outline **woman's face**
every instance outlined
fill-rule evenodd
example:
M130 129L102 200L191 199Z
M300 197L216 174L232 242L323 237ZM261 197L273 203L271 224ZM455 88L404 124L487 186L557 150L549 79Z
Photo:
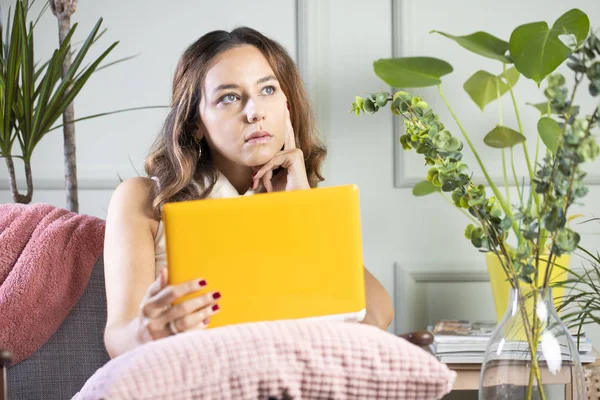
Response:
M206 75L200 105L201 126L199 133L206 139L215 163L217 167L232 166L231 163L249 167L265 164L283 147L285 138L287 100L268 62L261 52L254 46L246 45L227 50L216 57Z

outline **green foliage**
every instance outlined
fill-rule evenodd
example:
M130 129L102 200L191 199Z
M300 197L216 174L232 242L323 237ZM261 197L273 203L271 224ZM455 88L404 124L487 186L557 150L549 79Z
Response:
M575 39L574 47L580 46L587 36L590 28L589 20L586 14L576 8L564 13L549 29L547 22L535 22L522 25L518 27L512 32L509 42L510 53L518 70L525 76L533 80L539 85L544 78L552 72L567 59L572 50L563 43L560 38L561 35L573 35Z
M413 187L412 192L414 196L425 196L432 193L436 193L440 191L439 188L432 184L432 182L428 180L426 180L418 183Z
M484 143L491 147L498 148L509 148L514 146L525 141L526 137L519 132L504 126L495 126L484 138Z
M542 117L538 122L537 126L540 137L544 144L551 152L555 154L560 144L562 133L562 131L559 125L556 121L549 117Z
M498 60L504 63L512 63L511 57L506 55L509 44L505 41L485 32L476 32L470 35L462 36L456 36L446 33L438 31L432 31L432 33L438 33L453 40L463 47L475 53L485 57Z
M473 181L469 167L463 161L463 143L441 122L439 117L420 96L401 90L392 94L385 92L372 93L365 98L356 97L351 110L356 114L377 112L388 104L392 113L403 118L405 129L399 140L404 151L412 150L423 156L428 169L425 181L418 184L412 192L416 195L426 195L437 190L450 193L454 206L468 211L480 224L466 226L465 237L480 251L492 251L505 260L504 268L513 286L518 281L533 284L540 278L543 286L547 285L550 272L544 277L538 276L536 259L550 251L549 259L576 250L581 236L567 225L568 208L588 193L583 181L585 174L581 166L596 159L600 151L592 131L597 128L598 106L588 116L579 117L580 108L572 102L577 86L587 78L589 96L598 96L600 87L600 40L591 32L588 36L589 20L580 10L571 10L560 17L550 29L543 23L525 24L515 29L508 43L483 32L460 37L438 32L470 51L506 64L513 60L515 66L495 75L484 71L477 71L464 85L466 91L480 109L510 91L518 118L519 113L512 89L521 74L537 83L544 79L547 85L543 92L547 102L534 105L545 115L538 122L539 137L550 151L535 169L530 169L529 198L520 198L514 209L506 206L507 202L483 170L494 196L488 198L485 185ZM375 61L374 70L390 86L407 88L441 84L441 77L451 71L450 65L434 58L401 58ZM523 133L498 124L484 137L484 144L504 150L526 142ZM568 67L575 73L575 86L569 91L564 76L552 72L568 58ZM482 168L481 160L454 112L450 109L465 138ZM576 39L572 48L565 46L557 37L571 34ZM518 246L513 250L506 242L513 230ZM523 40L525 34L533 35L530 43ZM422 60L435 60L433 66ZM525 49L527 54L515 53Z
M98 57L86 61L90 49L104 32L100 30L103 18L99 19L77 51L73 50L72 38L78 26L77 22L73 25L60 47L54 50L50 59L44 62L36 60L34 52L34 22L27 23L29 4L28 0L17 0L12 22L9 14L7 29L0 25L0 158L5 158L9 167L9 176L15 201L26 202L31 201L32 186L30 160L36 147L47 134L64 124L55 125L66 109L74 100L95 72L99 70L131 58L129 57L115 61L101 67L102 63L119 42L111 43ZM14 157L22 159L28 179L28 196L24 197L17 193L13 162ZM157 106L124 109L87 116L65 123L73 123L84 120L131 110L163 107ZM68 53L72 52L72 64L61 79L61 70L64 61ZM14 144L16 140L20 148L20 155L15 155ZM38 17L36 22L48 8L47 4Z
M569 269L570 278L564 281L554 283L553 286L567 289L564 296L561 298L562 302L558 310L561 314L563 322L570 328L577 328L578 333L582 331L584 325L593 324L600 324L600 253L596 252L595 254L581 246L577 246L581 253L585 261L583 272L579 273ZM594 221L599 221L597 217L587 222ZM557 266L566 271L568 270L563 266Z
M92 44L97 37L103 20L98 21L78 51L74 55L72 64L62 80L60 76L62 64L71 46L71 39L78 26L74 24L61 46L55 50L49 61L38 67L34 55L34 46L33 23L27 24L27 3L21 0L17 0L11 34L6 36L6 43L3 43L4 51L0 51L0 88L3 108L0 114L0 157L8 157L12 155L12 145L17 138L21 149L21 154L24 162L28 163L36 146L49 131L54 123L60 118L67 107L75 98L100 64L119 42L113 43L99 56L84 68L80 68Z
M381 59L374 62L374 71L381 79L389 85L396 88L423 87L436 85L441 82L440 78L454 71L451 65L444 61L436 58L426 57L405 57L407 58Z
M509 91L509 86L514 87L518 80L520 74L514 67L507 70L506 76L509 78L505 79L504 74L495 75L483 70L478 71L467 80L463 86L464 90L468 93L471 98L483 112L486 105L497 99Z

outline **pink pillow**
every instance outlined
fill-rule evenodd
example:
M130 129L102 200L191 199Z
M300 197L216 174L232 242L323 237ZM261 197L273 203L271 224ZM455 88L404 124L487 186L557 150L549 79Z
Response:
M385 399L438 399L450 391L456 374L426 351L394 335L374 327L353 323L300 320L242 324L182 334L143 345L110 361L91 377L74 399L173 399Z

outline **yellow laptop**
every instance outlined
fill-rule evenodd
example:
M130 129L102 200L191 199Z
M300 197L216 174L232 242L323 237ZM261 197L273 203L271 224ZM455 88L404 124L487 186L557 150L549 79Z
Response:
M366 313L360 212L358 188L354 185L338 186L285 192L267 193L232 198L208 199L164 204L163 211L169 281L171 285L194 279L206 279L208 285L205 291L219 291L222 296L219 300L220 311L211 318L209 328L239 323L288 319L315 318L361 321ZM192 298L195 294L182 297L180 301Z

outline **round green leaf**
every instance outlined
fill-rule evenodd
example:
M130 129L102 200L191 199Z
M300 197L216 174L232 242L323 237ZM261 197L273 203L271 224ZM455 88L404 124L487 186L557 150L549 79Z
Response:
M425 87L437 85L441 83L441 77L453 71L452 65L440 59L428 57L406 57L404 58L381 59L374 61L374 72L385 82L392 87L399 88L406 88Z
M518 70L524 75L540 84L543 79L565 61L572 50L560 40L559 35L575 35L578 47L585 39L589 31L589 20L586 14L578 9L572 9L560 17L549 30L547 22L537 22L525 24L518 27L512 32L509 43L510 53Z
M545 146L554 154L555 154L559 146L562 135L562 130L559 125L558 122L551 118L547 117L542 117L538 122L537 126L538 132Z
M527 138L520 133L514 130L504 126L497 126L485 136L484 141L488 146L496 148L508 148L512 147L517 144L525 141Z
M453 40L466 49L485 57L498 60L504 63L512 63L512 59L506 55L509 43L485 32L476 32L470 35L462 36L456 36L439 31L434 30L429 33L438 33Z
M483 111L486 105L497 99L499 90L500 97L509 90L509 86L505 82L506 78L501 74L496 76L486 71L480 70L475 73L467 80L463 86L464 89L481 110ZM513 67L506 71L506 74L511 87L514 87L517 82L519 77L519 72Z
M412 192L414 196L425 196L432 193L439 192L440 190L439 188L435 186L429 181L425 180L418 183L414 186Z

